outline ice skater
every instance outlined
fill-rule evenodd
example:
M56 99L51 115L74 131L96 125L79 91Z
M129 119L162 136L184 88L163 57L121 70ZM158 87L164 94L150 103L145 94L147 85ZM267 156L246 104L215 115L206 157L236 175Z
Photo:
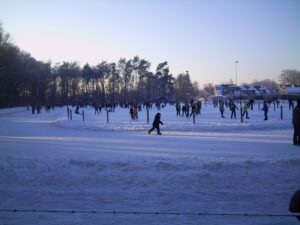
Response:
M238 108L233 101L232 102L231 101L229 105L230 107L231 115L231 119L233 119L233 116L235 120L236 118L236 110L238 110Z
M159 124L160 126L160 124L163 125L163 121L162 123L160 119L161 115L160 113L157 113L155 117L152 125L154 126L148 131L149 135L154 129L157 129L157 134L160 135L161 135L160 130Z
M225 118L224 113L225 109L224 106L224 102L222 99L219 103L219 108L221 115L222 118Z
M290 201L289 210L290 212L295 213L300 213L300 188L299 190L295 192ZM296 216L296 217L299 221L300 223L300 216Z
M298 99L297 102L297 106L293 109L293 113L292 120L294 128L293 143L295 145L300 145L300 99Z
M176 102L176 115L179 116L180 116L181 107L179 102Z
M268 106L266 101L264 101L263 108L262 109L264 112L264 120L268 120Z
M242 116L243 118L245 114L246 115L246 119L249 119L248 113L249 103L246 103L244 107L242 109L243 111Z

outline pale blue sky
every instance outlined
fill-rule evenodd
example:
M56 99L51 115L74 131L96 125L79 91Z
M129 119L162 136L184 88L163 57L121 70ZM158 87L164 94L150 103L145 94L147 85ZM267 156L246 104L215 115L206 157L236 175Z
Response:
M150 0L61 0L0 0L0 19L6 32L10 33L15 44L39 60L56 62L69 61L78 61L82 65L87 62L93 65L98 64L102 59L117 63L120 57L130 58L137 55L150 61L153 66L153 72L159 62L168 61L172 73L176 76L180 73L188 70L193 80L203 84L209 82L218 83L228 81L232 78L235 82L235 67L234 62L238 59L238 82L249 82L255 79L277 79L282 69L300 69L300 0Z

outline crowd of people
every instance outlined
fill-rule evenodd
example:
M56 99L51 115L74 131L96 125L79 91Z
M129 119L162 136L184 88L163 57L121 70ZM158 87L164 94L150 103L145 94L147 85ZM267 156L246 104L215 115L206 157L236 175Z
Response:
M243 118L250 119L249 114L249 109L252 110L253 110L254 101L253 98L249 98L249 99L243 106L241 102L240 104L241 108L239 109L235 103L232 99L227 100L229 101L223 99L219 99L218 103L213 105L215 105L216 108L218 104L219 106L219 110L221 114L221 118L225 118L224 114L225 110L225 108L229 108L229 109L231 113L230 119L235 119L237 118L236 114L237 110L240 110L242 119ZM269 108L268 104L266 100L263 101L263 106L261 109L264 113L264 120L268 120L268 114Z
M185 117L183 116L188 117L195 116L201 114L202 102L200 100L196 101L192 99L191 99L189 103L187 102L186 102L181 106L182 105L178 102L177 101L175 105L176 111L176 115L178 116ZM191 107L191 111L190 109Z
M188 104L188 102L181 104L177 101L175 106L176 110L176 115L182 117L187 116L185 117L195 116L201 114L201 111L202 103L200 100L196 101L192 99L191 100ZM225 110L228 109L231 113L230 119L237 119L237 110L240 110L239 109L233 99L225 100L221 98L217 101L218 102L214 101L214 107L218 107L220 112L221 118L225 118ZM243 118L250 119L249 114L249 109L253 110L254 101L253 98L249 98L249 99L243 106L241 103L241 115ZM269 107L267 101L263 101L263 106L261 109L264 113L264 120L268 120L268 113Z
M240 109L236 104L233 99L223 99L221 98L213 101L214 107L219 109L221 118L225 118L225 112L227 108L231 112L230 117L232 119L237 119L237 111L240 110L240 114L242 118L250 119L249 114L249 110L253 110L254 99L250 97L243 105L240 101ZM142 108L152 109L153 105L159 110L167 105L165 103L157 102L155 103L146 102L139 104L135 103L127 104L104 104L104 105L93 103L92 106L94 109L94 113L97 114L101 113L103 108L109 112L114 112L117 106L129 109L130 118L133 120L138 120L138 115ZM191 117L195 118L196 116L201 114L202 102L199 100L190 99L192 100L181 103L179 101L170 104L175 105L176 115L179 117L185 117L187 118ZM289 110L293 110L292 121L294 128L293 145L300 145L300 99L297 100L297 104L295 107L293 99L288 99ZM157 113L153 122L153 127L149 130L149 134L155 129L157 129L157 134L161 134L159 125L164 123L160 122L161 114ZM269 105L271 102L264 100L261 110L264 114L263 120L268 120ZM32 114L41 113L42 106L38 104L32 104L31 108ZM87 106L80 103L75 105L74 104L75 109L74 114L80 114L79 109ZM49 105L45 105L45 111L48 112L55 109L54 105L47 104ZM275 104L278 108L280 104L278 99L273 102L275 109ZM27 107L28 112L30 107Z

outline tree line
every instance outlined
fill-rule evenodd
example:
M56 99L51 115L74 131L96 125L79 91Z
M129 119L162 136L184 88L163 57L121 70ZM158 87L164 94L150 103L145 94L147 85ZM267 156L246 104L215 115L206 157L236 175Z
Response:
M5 33L0 22L0 107L7 107L34 104L47 105L45 104L54 105L79 104L77 103L90 104L94 103L101 104L126 104L146 102L167 101L187 101L192 98L201 97L207 98L213 94L214 85L208 82L201 90L197 82L192 82L188 71L180 74L175 78L171 72L166 61L158 64L154 72L150 71L151 63L147 60L140 57L136 56L131 59L122 58L117 62L110 63L106 61L102 61L95 65L86 64L82 67L76 62L64 62L53 65L49 62L38 61L28 53L23 51L11 42L9 34ZM297 70L283 70L279 77L281 84L286 84L300 86L300 72ZM271 80L265 80L261 81L255 81L250 84L265 84L272 90L278 88L278 82Z
M37 104L52 104L57 105L76 104L80 103L89 104L95 103L100 104L115 104L119 103L126 104L145 102L166 101L172 101L177 100L184 101L188 98L197 96L199 91L197 83L192 83L188 72L180 74L175 78L170 72L169 67L167 62L158 63L155 72L150 71L151 63L147 60L136 56L131 59L122 58L116 63L110 63L106 61L99 62L97 65L92 66L87 63L81 68L77 62L64 62L53 65L49 62L45 63L35 59L29 54L21 50L10 41L9 34L5 33L0 25L0 107L7 107L20 105Z

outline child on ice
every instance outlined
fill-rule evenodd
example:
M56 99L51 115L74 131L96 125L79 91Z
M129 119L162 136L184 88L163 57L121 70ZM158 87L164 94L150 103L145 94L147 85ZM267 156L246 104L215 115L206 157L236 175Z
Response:
M153 122L153 127L148 131L149 135L154 129L157 129L157 134L160 135L161 135L159 126L160 124L163 125L163 122L160 121L161 114L159 113L157 113Z

